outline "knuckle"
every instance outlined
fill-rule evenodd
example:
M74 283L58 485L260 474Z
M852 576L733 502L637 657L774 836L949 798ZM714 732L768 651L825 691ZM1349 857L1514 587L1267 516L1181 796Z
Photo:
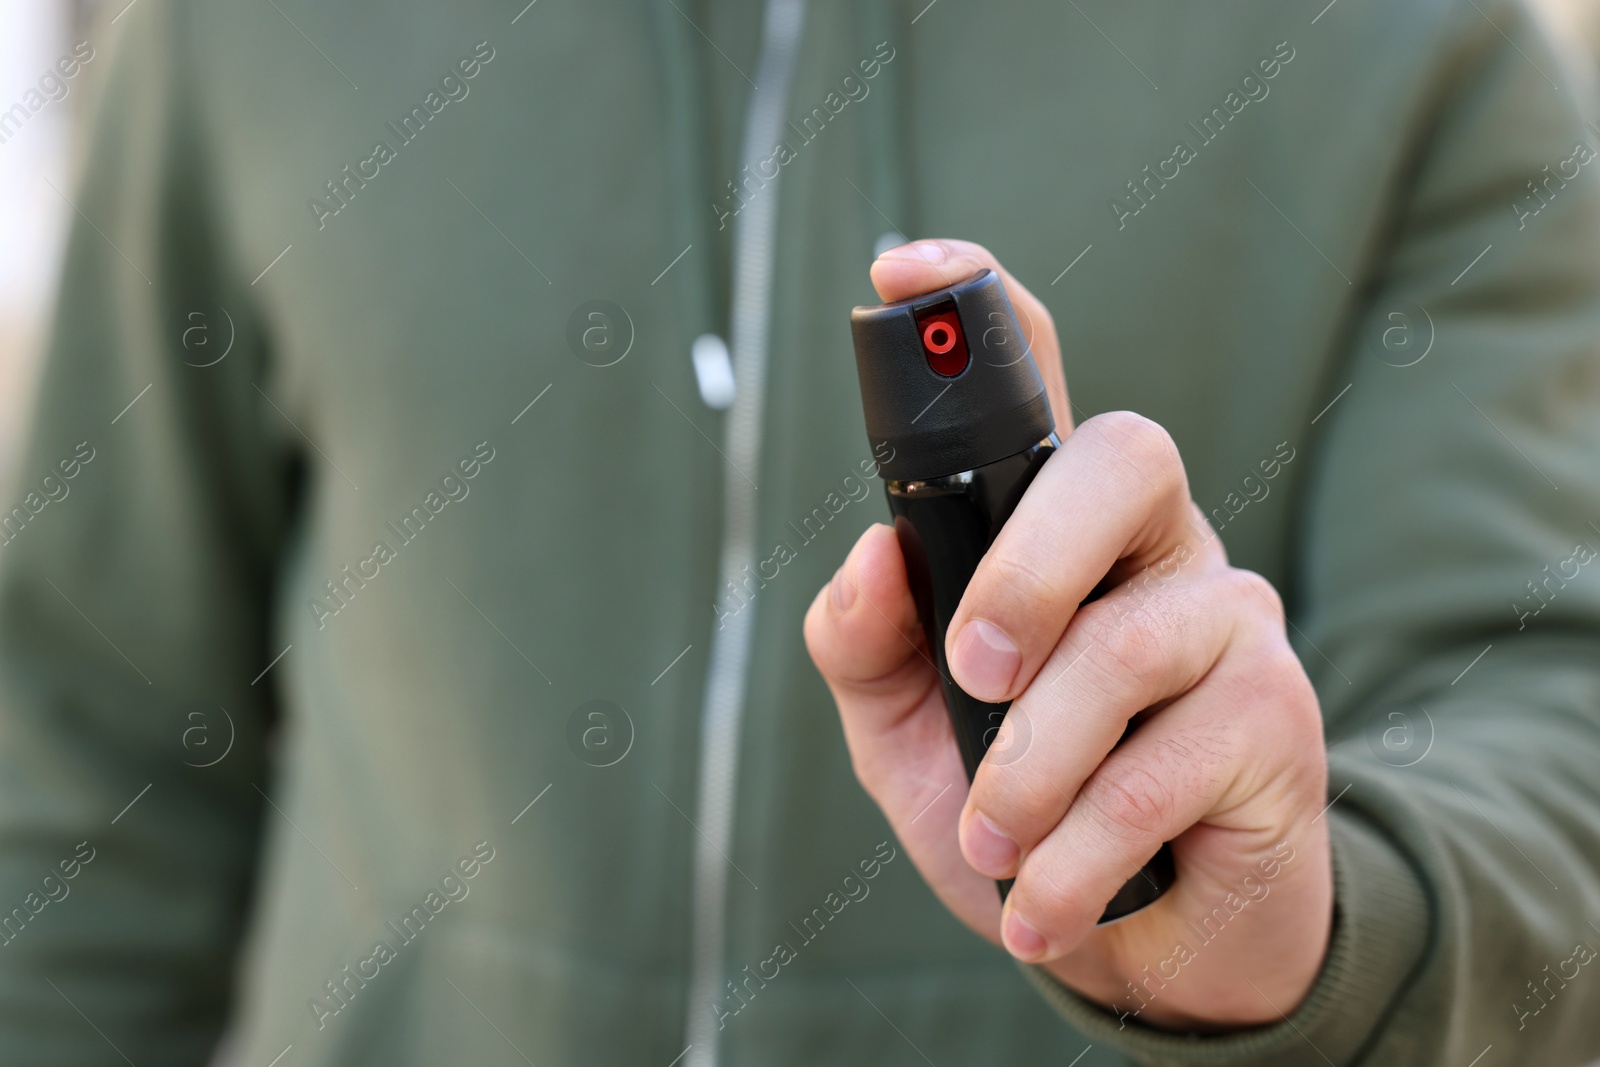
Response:
M997 595L1013 602L1014 606L1029 614L1045 611L1050 603L1049 586L1041 570L1031 561L1014 553L998 553L985 562L989 571L989 581L979 594L992 598Z
M1033 847L1058 818L1066 803L1060 791L1040 776L1012 767L996 767L984 763L975 778L969 796L969 803L979 810L1024 849Z
M1241 603L1275 620L1283 619L1284 607L1281 596L1274 585L1260 573L1240 568L1231 568L1229 578Z
M1101 414L1089 420L1084 426L1095 424L1109 446L1121 454L1147 475L1158 476L1163 487L1184 481L1183 469L1177 445L1164 427L1153 420L1132 411L1115 411Z
M998 259L986 246L977 242L966 241L952 241L951 244L959 251L963 251L972 256L982 260L996 268L1000 266Z
M826 649L825 635L826 625L821 601L826 589L813 600L803 620L803 639L809 655L820 671L826 672L827 668L825 653Z
M1122 765L1096 773L1084 786L1081 797L1103 829L1119 840L1132 844L1139 844L1163 833L1173 820L1177 809L1177 796L1160 771L1139 761L1123 760Z
M1299 658L1284 642L1273 652L1268 667L1276 681L1276 697L1274 701L1284 728L1298 738L1322 740L1325 728L1320 702ZM1323 750L1321 744L1310 746L1320 755Z
M802 633L805 646L813 663L824 679L831 681L848 680L852 665L852 649L843 639L838 622L830 617L824 602L829 592L825 585L813 600L803 620Z
M1107 598L1083 610L1080 614L1079 630L1089 645L1090 658L1106 673L1125 682L1146 677L1160 660L1163 644L1157 625L1140 605L1125 606L1120 599Z
M1237 651L1227 670L1218 674L1215 681L1220 695L1237 710L1240 720L1255 724L1259 739L1274 736L1281 747L1305 744L1313 734L1320 738L1323 728L1320 705L1300 660L1284 638L1278 635Z
M1275 640L1262 653L1261 673L1274 678L1281 689L1296 694L1302 689L1311 693L1309 680L1306 676L1302 662L1285 640Z
M1088 917L1085 913L1085 887L1067 870L1038 853L1027 856L1020 868L1009 896L1015 902L1014 906L1054 943L1061 940L1061 935L1081 926Z

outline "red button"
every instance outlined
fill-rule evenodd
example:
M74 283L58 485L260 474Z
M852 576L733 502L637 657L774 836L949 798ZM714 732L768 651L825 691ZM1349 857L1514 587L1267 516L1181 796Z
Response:
M928 324L923 334L923 343L930 352L936 355L943 355L954 349L956 342L956 333L947 323L935 321Z
M956 377L966 370L969 362L969 353L958 316L952 305L946 304L944 309L919 314L917 320L923 352L930 369L944 377Z

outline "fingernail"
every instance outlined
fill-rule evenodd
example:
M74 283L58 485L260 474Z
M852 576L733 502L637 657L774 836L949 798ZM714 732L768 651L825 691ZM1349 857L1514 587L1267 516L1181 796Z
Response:
M941 241L923 240L900 246L886 251L881 258L892 258L908 260L935 265L944 263L947 257L947 250Z
M856 590L853 584L844 575L845 567L841 566L830 583L830 596L836 610L840 612L848 611L856 598Z
M1005 920L1002 937L1007 950L1016 958L1026 961L1032 961L1043 957L1047 949L1047 943L1041 934L1014 909L1010 909Z
M1017 646L1002 629L985 620L975 619L965 625L959 634L953 652L953 667L963 688L971 695L981 700L996 701L1002 698L1010 688L1021 666L1021 656Z
M997 879L1005 877L1012 873L1019 855L1019 847L981 812L975 812L968 824L963 845L963 851L970 865L978 872Z

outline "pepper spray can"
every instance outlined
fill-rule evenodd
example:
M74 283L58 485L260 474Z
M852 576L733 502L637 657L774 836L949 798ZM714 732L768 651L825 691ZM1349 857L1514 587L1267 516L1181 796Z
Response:
M1004 719L1010 703L985 703L964 692L951 678L945 650L947 629L976 567L1041 467L1060 444L1046 390L999 276L988 269L953 285L903 301L853 309L851 325L869 441L877 453L890 456L880 467L920 622L942 683L954 732L970 783ZM1111 900L1099 921L1103 924L1128 916L1159 898L1177 878L1170 846L1165 845ZM1012 882L998 883L1003 900Z

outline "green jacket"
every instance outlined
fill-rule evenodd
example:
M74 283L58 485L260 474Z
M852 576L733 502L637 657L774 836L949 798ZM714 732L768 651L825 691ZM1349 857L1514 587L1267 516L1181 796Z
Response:
M1600 179L1570 66L1516 0L1198 4L865 3L737 0L333 7L296 0L233 6L142 0L93 26L87 137L59 311L30 443L0 531L0 1061L22 1064L202 1064L220 1038L236 1064L1018 1064L1571 1064L1600 1054L1593 948L1600 940L1600 463ZM861 530L886 515L861 417L846 316L872 298L865 267L885 231L981 240L1052 308L1077 416L1134 408L1168 427L1233 561L1274 581L1328 720L1338 914L1325 974L1293 1017L1251 1032L1194 1038L1128 1025L1013 963L943 911L856 783L828 695L802 647L801 614ZM690 345L707 332L730 339L736 399L726 411L702 399ZM714 345L701 344L707 398L722 404Z

